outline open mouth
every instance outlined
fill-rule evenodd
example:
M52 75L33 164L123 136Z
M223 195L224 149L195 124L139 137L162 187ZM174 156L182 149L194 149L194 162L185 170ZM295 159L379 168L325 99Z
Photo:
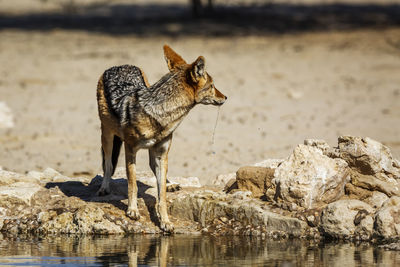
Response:
M214 99L213 104L213 105L222 106L220 105L224 104L225 100L219 101L215 101Z

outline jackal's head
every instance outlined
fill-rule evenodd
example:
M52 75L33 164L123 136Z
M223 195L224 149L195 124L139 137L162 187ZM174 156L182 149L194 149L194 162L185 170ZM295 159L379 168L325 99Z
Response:
M214 84L212 77L206 72L205 67L205 61L204 57L200 56L191 64L187 64L185 60L168 46L164 44L164 52L165 58L167 62L168 67L171 72L177 71L181 71L184 73L187 85L193 90L195 101L197 103L206 104L210 104L219 106L223 104L227 98L227 97L217 90Z

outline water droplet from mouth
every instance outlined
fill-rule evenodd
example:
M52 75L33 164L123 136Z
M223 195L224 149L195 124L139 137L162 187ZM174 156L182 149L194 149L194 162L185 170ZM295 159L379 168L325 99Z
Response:
M218 110L216 119L213 131L211 146L212 155L215 155L216 153L214 147L215 140L215 136L216 128L218 123L220 111L220 106L218 106Z

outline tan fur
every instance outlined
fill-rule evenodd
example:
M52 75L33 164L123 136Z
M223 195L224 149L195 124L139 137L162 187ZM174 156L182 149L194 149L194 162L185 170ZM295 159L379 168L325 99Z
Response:
M168 46L169 45L164 45L163 50L164 48L164 52L165 58L166 59L169 70L171 71L179 67L187 64L185 60Z
M148 88L150 85L148 81L147 77L141 68L140 71L144 80L145 83Z

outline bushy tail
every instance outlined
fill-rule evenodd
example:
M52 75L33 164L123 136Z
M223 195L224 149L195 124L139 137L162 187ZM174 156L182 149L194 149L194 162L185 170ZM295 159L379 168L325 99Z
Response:
M122 143L122 141L119 137L114 135L113 143L112 156L112 169L111 176L114 175L115 170L117 165L121 147ZM103 171L105 174L105 164L104 151L102 147L102 163Z

